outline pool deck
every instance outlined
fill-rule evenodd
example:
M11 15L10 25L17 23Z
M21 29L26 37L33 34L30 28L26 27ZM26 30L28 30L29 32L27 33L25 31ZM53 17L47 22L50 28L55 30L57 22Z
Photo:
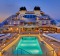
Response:
M44 43L44 41L40 36L39 34L27 34L29 35L26 34L22 35L21 33L20 37L23 36L37 36L40 42L43 41ZM52 49L46 48L47 45L41 49L45 50L43 51L46 52L53 50L54 49L50 48ZM47 44L47 43L46 42L46 44ZM55 56L56 56L56 55L55 54Z
M27 35L27 34L24 34L24 35L20 34L20 38L21 36L37 36L40 42L42 41L45 43L45 46L41 48L44 50L44 52L48 52L48 51L51 51L53 49L49 46L50 44L49 43L47 44L47 42L44 42L45 40L42 39L40 36L41 34L29 34ZM8 56L8 55L3 55L3 56ZM34 56L39 56L39 55L34 55ZM53 55L49 55L49 56L53 56ZM50 48L47 48L47 47L50 47ZM54 56L56 56L55 54ZM12 55L9 55L12 56ZM42 55L45 56L45 55ZM47 45L49 45L47 46ZM45 48L46 47L46 48ZM51 49L50 48L51 48ZM51 53L50 53L51 54ZM24 55L25 56L25 55ZM32 56L32 55L31 55Z

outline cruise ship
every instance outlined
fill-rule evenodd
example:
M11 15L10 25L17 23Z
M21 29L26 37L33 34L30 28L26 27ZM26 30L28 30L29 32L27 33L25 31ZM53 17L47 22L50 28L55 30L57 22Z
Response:
M0 56L59 56L60 54L60 40L53 37L53 36L54 35L50 36L51 34L55 34L55 35L59 33L60 27L59 29L56 25L56 22L52 19L51 18L51 17L43 12L39 6L35 6L33 10L34 11L29 11L25 8L27 7L23 7L19 8L19 10L16 14L9 17L0 24L0 48L1 46L0 51Z

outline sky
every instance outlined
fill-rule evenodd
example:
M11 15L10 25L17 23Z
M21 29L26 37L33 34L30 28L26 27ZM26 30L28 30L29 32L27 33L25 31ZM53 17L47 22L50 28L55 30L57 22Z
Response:
M60 19L60 0L0 0L0 22L1 22L10 16L14 14L19 11L19 9L20 7L25 6L26 7L28 11L33 11L34 7L36 6L40 6L41 10L50 16L51 18L56 19Z

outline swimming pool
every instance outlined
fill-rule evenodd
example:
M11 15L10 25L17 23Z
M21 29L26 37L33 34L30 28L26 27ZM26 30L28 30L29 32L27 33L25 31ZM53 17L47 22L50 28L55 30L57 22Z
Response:
M38 38L34 36L25 36L21 37L21 39L19 41L18 46L17 44L15 51L14 49L14 54L18 54L16 53L21 54L41 54L42 56L43 53L40 45L38 41Z

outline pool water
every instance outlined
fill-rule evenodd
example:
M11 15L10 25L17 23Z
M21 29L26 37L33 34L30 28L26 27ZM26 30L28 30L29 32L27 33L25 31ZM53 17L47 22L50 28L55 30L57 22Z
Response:
M23 36L20 40L15 50L14 49L14 54L18 54L16 53L21 54L43 54L41 47L38 41L37 37L33 36Z

